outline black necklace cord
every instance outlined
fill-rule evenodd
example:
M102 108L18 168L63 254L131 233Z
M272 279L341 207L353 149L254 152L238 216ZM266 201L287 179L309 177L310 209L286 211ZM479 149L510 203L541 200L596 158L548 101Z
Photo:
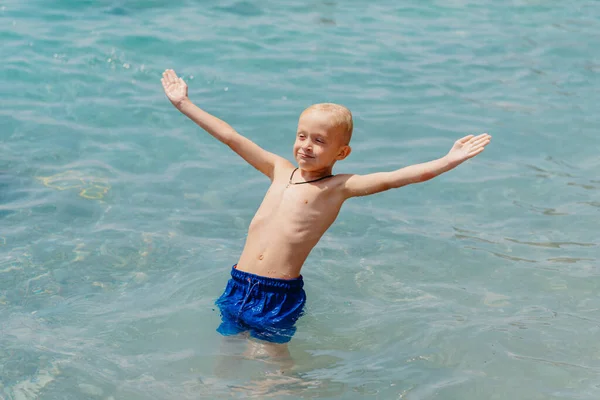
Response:
M333 176L335 175L329 175L319 178L312 180L301 182L292 182L292 179L295 173L298 169L299 168L295 168L291 174L290 178L289 179L288 186L291 185L295 185L311 183L319 181Z

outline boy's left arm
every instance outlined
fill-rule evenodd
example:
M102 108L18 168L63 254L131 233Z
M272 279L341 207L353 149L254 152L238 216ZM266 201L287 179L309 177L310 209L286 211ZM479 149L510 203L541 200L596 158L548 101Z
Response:
M364 196L407 185L426 181L452 169L483 151L486 145L490 143L491 136L487 134L482 134L477 136L470 135L457 140L448 154L442 158L425 163L413 165L390 172L382 172L365 175L350 175L344 183L345 198L360 196Z

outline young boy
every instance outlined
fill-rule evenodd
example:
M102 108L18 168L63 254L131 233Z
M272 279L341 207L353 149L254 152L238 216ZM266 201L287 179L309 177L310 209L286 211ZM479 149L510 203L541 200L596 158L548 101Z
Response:
M383 172L366 175L342 174L333 176L332 169L335 163L346 158L352 152L349 145L353 127L352 115L347 108L334 104L319 104L309 107L300 115L293 153L297 168L286 159L269 152L239 134L228 124L195 106L187 97L187 84L172 70L166 70L161 81L167 97L176 108L217 139L227 145L250 164L268 177L272 182L263 201L250 224L245 245L238 262L232 269L231 277L223 294L216 302L221 311L222 322L218 329L221 334L228 335L246 332L263 343L268 354L273 357L288 357L286 344L295 332L295 322L301 315L305 301L301 269L310 252L334 221L344 201L352 197L369 195L414 183L423 182L451 169L482 152L492 137L486 134L476 136L470 135L456 141L447 155L434 161L407 167L391 172Z

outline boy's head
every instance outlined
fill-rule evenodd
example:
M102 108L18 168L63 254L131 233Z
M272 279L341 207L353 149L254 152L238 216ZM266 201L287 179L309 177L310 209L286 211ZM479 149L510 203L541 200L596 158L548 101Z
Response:
M294 156L301 168L307 170L317 170L327 167L331 167L337 161L346 158L350 153L351 149L349 145L353 129L352 113L346 107L331 103L322 103L313 105L304 110L300 116L294 149Z

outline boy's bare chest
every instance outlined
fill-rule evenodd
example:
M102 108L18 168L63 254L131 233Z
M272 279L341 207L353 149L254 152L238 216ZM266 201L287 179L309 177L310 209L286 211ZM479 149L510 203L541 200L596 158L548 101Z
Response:
M293 225L299 228L308 226L312 226L318 229L322 224L329 226L333 221L337 215L341 206L341 202L335 200L335 197L330 189L311 186L302 186L298 185L286 187L285 185L273 185L267 192L251 224L256 225L273 220L282 228L289 224Z

